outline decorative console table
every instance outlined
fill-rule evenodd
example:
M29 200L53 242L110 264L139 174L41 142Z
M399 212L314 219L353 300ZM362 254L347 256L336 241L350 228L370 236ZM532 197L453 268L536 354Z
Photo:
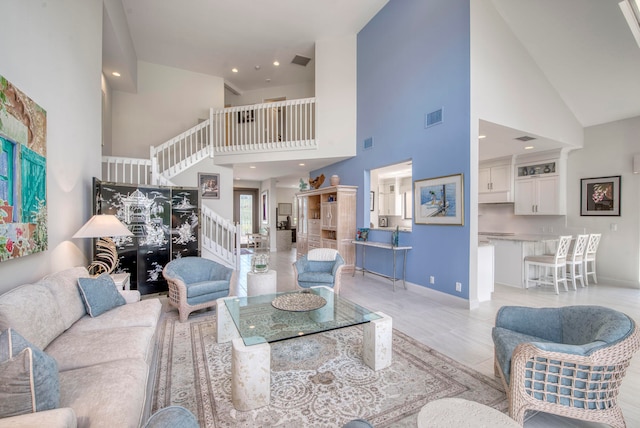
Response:
M367 270L365 266L366 258L366 248L369 247L379 248L385 250L389 250L393 252L393 269L391 279L393 283L393 290L395 293L395 284L397 279L396 270L396 255L399 251L403 252L403 263L402 276L401 278L405 289L407 288L405 280L406 274L406 261L407 251L413 248L410 246L394 246L388 243L368 241L354 241L351 242L356 245L356 249L358 246L362 247L362 271L364 276L365 271L379 274L379 273ZM355 276L355 269L354 271L352 276Z

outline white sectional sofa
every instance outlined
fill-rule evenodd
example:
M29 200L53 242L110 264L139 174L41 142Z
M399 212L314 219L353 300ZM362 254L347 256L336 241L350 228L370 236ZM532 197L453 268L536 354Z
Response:
M122 292L128 303L109 310L95 317L88 316L78 285L78 277L89 277L86 268L72 268L46 277L34 284L22 285L0 296L0 333L10 328L56 361L58 369L59 385L59 405L57 409L1 418L0 427L40 426L55 427L140 427L150 414L150 397L155 369L156 347L156 332L162 305L158 299L141 300L137 291Z

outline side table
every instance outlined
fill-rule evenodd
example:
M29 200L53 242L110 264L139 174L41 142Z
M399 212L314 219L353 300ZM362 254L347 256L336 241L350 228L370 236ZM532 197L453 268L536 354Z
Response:
M251 272L251 271L247 273L247 296L252 296L268 294L273 294L277 292L277 272L274 270L269 270L263 273Z
M121 290L130 290L130 274L125 272L126 273L118 273L112 274L110 275L117 287Z

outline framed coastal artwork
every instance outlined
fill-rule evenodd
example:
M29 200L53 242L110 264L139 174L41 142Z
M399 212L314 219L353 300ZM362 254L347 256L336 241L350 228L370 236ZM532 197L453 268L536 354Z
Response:
M198 183L202 199L220 199L220 174L206 173L198 173Z
M620 216L620 206L621 200L620 196L621 176L609 176L611 177L587 178L581 179L581 216Z
M47 250L48 245L46 191L46 111L4 77L0 75L0 262L25 256Z
M447 176L418 180L414 181L414 220L416 224L453 225L463 226L464 222L464 199L463 178L463 174L456 174Z

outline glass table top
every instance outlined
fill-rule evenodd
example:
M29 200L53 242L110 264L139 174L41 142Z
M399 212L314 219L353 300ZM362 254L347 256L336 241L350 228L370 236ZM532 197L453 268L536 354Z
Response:
M225 299L226 306L246 346L262 343L269 343L360 324L381 318L381 317L365 308L335 294L331 289L322 287L301 291L271 294L247 297L237 297ZM309 293L309 291L326 299L326 304L318 309L306 311L289 311L277 309L272 305L272 301L279 296Z

